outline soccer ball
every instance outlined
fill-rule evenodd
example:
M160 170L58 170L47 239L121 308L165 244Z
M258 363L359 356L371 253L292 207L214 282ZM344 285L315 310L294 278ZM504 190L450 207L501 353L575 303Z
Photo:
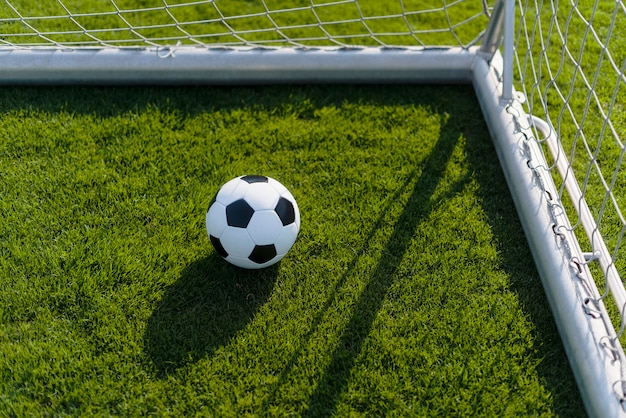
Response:
M206 216L206 226L210 241L218 254L234 265L249 269L257 269L269 266L282 259L295 242L300 226L300 215L296 201L287 188L273 178L257 175L247 175L230 180L221 187L209 206Z

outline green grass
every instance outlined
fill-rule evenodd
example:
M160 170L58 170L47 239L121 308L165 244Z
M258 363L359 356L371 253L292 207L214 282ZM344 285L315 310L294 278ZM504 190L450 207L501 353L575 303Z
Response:
M0 416L302 416L582 416L583 408L546 300L471 87L464 86L293 86L253 88L0 88ZM233 36L222 22L183 26L190 35L221 34L201 41L285 43L274 27L308 45L332 45L326 34L349 45L470 43L487 23L479 2L461 2L444 11L337 25L334 21L401 13L401 3L372 0L318 7L287 14L277 10L310 5L306 0L265 1L273 17L236 17L265 10L258 1L217 1L168 10L179 20L219 19L216 4L234 30L267 29ZM303 225L296 245L279 265L257 272L233 268L215 255L206 236L203 219L209 200L225 180L249 172L270 175L285 183L299 202ZM554 31L549 59L555 80L546 79L547 65L539 66L543 79L528 87L533 105L545 94L553 117L563 110L551 82L575 88L567 102L577 109L584 108L589 97L574 64L563 62ZM84 28L111 28L97 35L110 42L137 38L116 15L74 17ZM127 22L145 26L172 21L158 0L117 1L119 8L154 7L151 11L124 13ZM618 82L611 66L583 60L579 69L590 75L598 70L600 108L607 110ZM596 42L582 42L585 25L573 18L566 32L571 51L596 56L601 52ZM12 5L31 16L66 14L58 2L13 0ZM21 21L1 22L4 41L41 42ZM605 170L624 176L613 162L622 150L606 139L597 152ZM70 18L29 21L41 31L77 30ZM63 3L75 13L114 10L112 4L68 0ZM594 26L603 39L614 3L601 2ZM178 27L139 29L142 36L180 39ZM603 122L591 111L583 127L592 147ZM616 93L613 119L618 135L623 136L623 89ZM566 116L560 129L566 145L581 152L573 126ZM49 36L57 42L89 42L93 38L81 31ZM616 60L625 49L623 38L614 35L610 49ZM590 192L590 205L601 206L603 195ZM0 4L0 16L16 16L8 6ZM319 19L327 24L294 29L294 23L315 24ZM605 222L602 231L621 228L619 222ZM586 172L588 160L576 159L577 169ZM457 40L446 28L475 16L454 29ZM434 33L420 33L424 28L445 29ZM589 18L589 8L581 4L580 11ZM607 209L606 220L617 217Z
M325 416L458 416L581 415L583 409L535 269L470 86L304 87L227 88L7 88L0 90L0 214L0 416L88 415ZM209 200L223 182L247 172L275 176L292 191L301 208L302 226L298 241L281 263L264 271L246 271L232 267L215 255L205 234L204 216Z

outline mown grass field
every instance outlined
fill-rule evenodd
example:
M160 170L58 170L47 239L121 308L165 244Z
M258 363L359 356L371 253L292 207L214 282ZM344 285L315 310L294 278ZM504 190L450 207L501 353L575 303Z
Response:
M0 416L408 416L584 416L579 395L471 86L321 86L243 87L0 87ZM203 222L208 203L222 183L243 173L273 176L288 187L299 203L303 225L296 245L279 265L258 272L228 266L211 248ZM393 41L415 39L401 32L407 21L395 17L388 22ZM58 2L38 2L35 14L63 14ZM316 11L328 21L351 18L342 4L336 17L327 6ZM259 13L255 2L231 2L232 13ZM473 30L458 30L466 43L486 21L480 17L467 23ZM416 25L422 20L447 26L446 16L413 15L410 19ZM381 2L365 1L360 13L383 14ZM481 9L472 3L459 4L459 21ZM59 30L69 19L51 19L41 23L48 30ZM59 36L59 40L82 42L89 38L84 33ZM325 28L340 37L349 25L337 24ZM243 28L262 24L255 19L234 19ZM299 36L325 36L318 26ZM205 13L210 2L184 11ZM13 33L25 30L13 23L1 27ZM72 8L86 8L89 2L64 2ZM97 19L88 16L77 19L87 26ZM172 18L157 10L150 19ZM113 31L109 42L129 34ZM434 43L456 38L432 35ZM270 34L248 34L255 42ZM281 7L297 7L299 2L284 2ZM128 12L129 21L141 16Z
M577 392L486 130L469 87L421 86L371 87L307 86L250 88L7 88L0 92L2 106L0 160L2 221L0 368L0 410L3 415L226 415L455 415L576 415L582 411ZM220 184L241 173L261 173L280 179L295 195L302 212L302 230L295 247L279 265L264 271L245 271L225 264L210 247L204 227L204 211Z

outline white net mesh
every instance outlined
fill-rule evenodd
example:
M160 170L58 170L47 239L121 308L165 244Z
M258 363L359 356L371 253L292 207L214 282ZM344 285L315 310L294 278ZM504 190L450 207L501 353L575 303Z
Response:
M324 46L358 47L363 46L439 46L443 45L468 46L476 42L487 23L489 8L486 2L461 0L451 1L381 0L255 0L105 0L6 0L0 6L0 41L5 48L60 47L132 47L186 45L209 46L262 46L266 47L289 46L301 47Z
M546 153L566 211L584 250L588 252L588 259L601 262L589 264L596 275L597 285L604 297L612 293L617 305L613 322L619 330L626 307L624 287L619 276L626 271L624 236L626 229L624 206L626 202L626 166L624 162L626 130L626 39L621 34L626 26L626 7L622 1L599 0L594 2L570 1L560 2L552 1L540 3L523 0L519 2L516 51L518 87L525 93L529 113L549 122L555 134L552 138L544 140Z

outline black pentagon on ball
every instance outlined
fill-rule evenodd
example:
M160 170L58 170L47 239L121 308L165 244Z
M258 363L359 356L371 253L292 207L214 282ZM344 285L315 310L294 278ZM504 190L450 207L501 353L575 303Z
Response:
M210 240L217 253L224 258L228 257L228 253L227 252L222 245L220 241L217 237L210 235Z
M294 222L296 217L295 210L292 202L285 198L281 197L278 202L275 208L275 211L281 220L283 225L286 226Z
M267 262L274 258L277 254L275 246L272 244L268 245L259 245L255 246L255 247L251 253L248 258L252 261L258 264L262 264Z
M260 175L247 175L240 178L244 181L250 184L255 183L267 183L269 182L268 177Z
M226 207L226 212L227 224L233 227L246 228L248 225L254 213L254 209L243 199L240 199L234 202L233 202Z

